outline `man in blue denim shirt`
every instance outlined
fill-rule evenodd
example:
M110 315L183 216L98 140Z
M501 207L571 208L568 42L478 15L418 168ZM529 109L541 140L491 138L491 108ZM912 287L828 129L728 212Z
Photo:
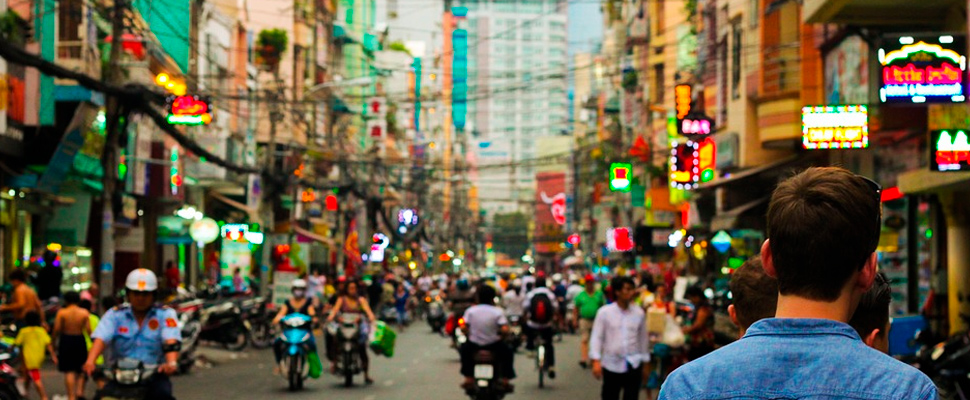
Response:
M765 273L778 279L779 296L775 318L763 319L753 324L740 340L683 366L672 373L663 385L659 399L679 400L706 399L937 399L937 391L931 380L917 370L867 346L848 323L863 295L873 283L877 268L875 250L878 243L881 217L880 186L874 182L840 168L811 168L779 184L773 193L768 212L768 237L760 252Z

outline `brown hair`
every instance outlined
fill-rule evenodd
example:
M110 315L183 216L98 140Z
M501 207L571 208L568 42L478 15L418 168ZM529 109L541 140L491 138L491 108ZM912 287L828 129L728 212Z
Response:
M889 309L892 298L890 283L883 273L878 273L871 288L863 295L857 308L849 323L859 334L863 338L876 329L880 329L883 336L886 334L886 326L889 321Z
M741 328L746 329L751 325L761 319L774 317L777 305L778 291L777 281L764 272L760 258L756 256L749 259L737 270L731 276L730 289L737 319Z
M828 167L807 169L779 184L772 195L767 216L767 230L780 293L784 295L795 295L813 300L832 301L838 298L843 288L853 273L860 270L877 247L879 236L880 204L878 192L862 177L841 168Z

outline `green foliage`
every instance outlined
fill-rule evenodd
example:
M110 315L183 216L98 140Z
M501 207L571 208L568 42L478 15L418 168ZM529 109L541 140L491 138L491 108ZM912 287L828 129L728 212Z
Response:
M492 225L493 247L496 252L505 254L514 259L521 258L529 248L528 233L530 219L528 215L520 212L511 213L495 214Z
M635 69L632 69L623 73L622 86L625 91L630 92L634 92L638 84L638 75Z
M391 42L388 46L388 50L393 51L401 52L413 57L412 53L407 48L403 42L399 41Z
M288 44L288 39L287 32L282 29L265 29L259 32L257 39L258 63L271 67L277 67L281 56L285 51Z
M9 10L1 15L0 16L0 33L2 33L5 39L10 42L22 44L25 40L23 26L25 25L25 21L13 10Z

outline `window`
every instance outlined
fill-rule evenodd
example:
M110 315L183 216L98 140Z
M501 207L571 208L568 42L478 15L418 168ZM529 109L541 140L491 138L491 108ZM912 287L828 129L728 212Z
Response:
M654 83L653 88L654 92L652 97L655 104L663 104L664 100L665 89L665 73L663 64L659 64L654 66Z
M653 20L655 21L655 33L660 34L664 32L665 28L665 17L664 13L665 3L670 0L654 0L655 7L655 11Z
M749 20L749 28L755 28L758 26L759 14L759 4L761 0L748 0L749 2L748 12Z
M565 30L565 24L560 22L558 22L552 21L554 22L550 22L550 30L555 31L561 31Z
M740 21L735 21L732 25L731 73L731 88L733 100L740 98L741 69L742 37L742 30Z

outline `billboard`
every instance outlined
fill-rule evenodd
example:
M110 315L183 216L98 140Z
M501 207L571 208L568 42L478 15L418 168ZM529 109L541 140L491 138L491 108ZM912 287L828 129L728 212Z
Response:
M965 103L967 93L966 60L966 39L964 35L943 35L907 36L892 36L885 38L884 43L877 53L881 69L879 94L882 103Z
M565 242L566 238L564 226L566 222L566 172L543 172L536 174L536 183L535 214L534 219L535 223L534 240L535 248L537 253L555 253L560 251L560 246Z

